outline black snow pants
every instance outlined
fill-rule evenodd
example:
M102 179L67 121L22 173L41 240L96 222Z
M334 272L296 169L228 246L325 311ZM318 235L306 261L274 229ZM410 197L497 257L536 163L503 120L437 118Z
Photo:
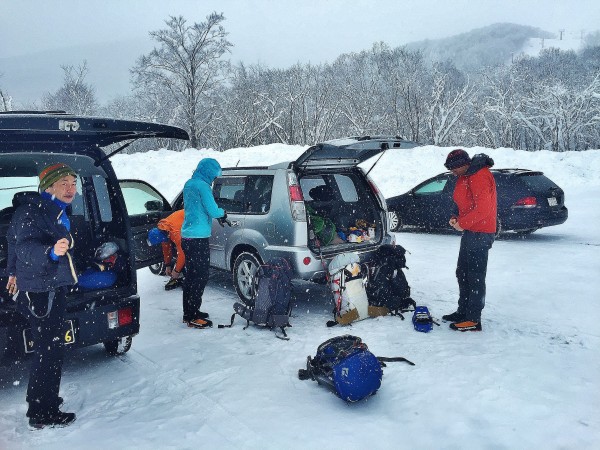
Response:
M480 323L482 311L485 305L487 262L488 264L488 253L494 241L494 234L473 232L465 230L462 235L458 259L456 272L459 288L459 296L457 312L468 320Z
M59 407L59 391L62 374L64 335L66 331L65 322L66 296L67 288L59 288L54 291L37 293L21 291L18 296L18 309L29 321L33 343L34 355L31 363L29 380L26 399L29 405L27 417L42 417L56 413Z
M192 239L182 238L182 248L184 252L186 261L186 274L183 283L183 321L191 321L199 318L198 314L202 303L202 298L209 276L210 255L209 242L209 238L194 238Z

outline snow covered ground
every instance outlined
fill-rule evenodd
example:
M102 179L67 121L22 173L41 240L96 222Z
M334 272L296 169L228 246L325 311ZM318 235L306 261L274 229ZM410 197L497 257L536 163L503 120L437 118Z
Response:
M364 320L346 328L324 326L330 316L331 300L325 287L301 282L294 287L294 308L289 342L276 339L268 329L244 328L241 319L230 329L193 330L181 324L181 290L164 292L165 279L151 274L146 268L138 272L142 302L141 329L129 353L121 357L108 357L101 346L75 351L65 363L61 393L65 399L65 410L77 412L78 419L70 428L29 431L25 420L25 393L28 375L25 363L0 369L0 449L190 449L195 448L248 449L386 449L409 448L440 449L511 449L518 448L577 449L600 448L600 280L600 151L569 153L532 152L467 148L470 154L485 151L495 159L497 167L518 167L542 170L565 190L570 216L566 224L537 231L527 238L506 237L496 241L489 255L487 302L481 333L456 333L443 324L427 334L414 332L410 320L388 317ZM299 381L296 373L324 339L347 333L360 336L377 356L404 356L417 364L388 363L380 392L366 401L349 405L312 381ZM146 179L173 199L201 157L214 156L224 165L265 164L297 157L304 148L272 145L217 153L209 150L174 153L165 150L113 158L118 176ZM427 305L436 317L455 310L457 293L454 271L460 239L456 235L397 232L397 241L409 250L407 276L417 303ZM444 170L442 164L449 148L425 147L387 152L371 174L386 196L401 194L420 181ZM206 291L203 306L215 323L227 323L236 297L229 274L214 272Z

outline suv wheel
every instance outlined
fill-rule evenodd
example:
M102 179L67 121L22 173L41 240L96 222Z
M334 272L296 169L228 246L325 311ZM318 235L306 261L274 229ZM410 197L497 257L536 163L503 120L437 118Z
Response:
M394 211L389 211L388 213L388 217L389 227L390 231L394 232L401 228L401 222L398 214Z
M251 304L255 296L257 281L256 274L261 264L257 257L253 254L248 252L242 252L235 260L233 271L233 280L236 291L238 295L244 304Z
M126 337L104 342L104 346L107 353L114 356L121 355L127 352L131 348L132 342L132 336L126 336Z

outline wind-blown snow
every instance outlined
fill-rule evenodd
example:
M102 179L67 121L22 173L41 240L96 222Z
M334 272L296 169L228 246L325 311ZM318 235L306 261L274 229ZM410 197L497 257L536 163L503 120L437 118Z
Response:
M463 334L449 330L445 322L428 334L414 332L410 321L392 317L368 319L347 327L326 328L332 304L326 288L309 283L297 283L294 289L294 308L288 342L275 339L271 331L251 327L245 330L239 317L232 329L192 330L181 324L181 290L164 292L165 278L154 276L146 269L138 271L141 302L141 331L128 355L109 358L100 345L71 353L65 364L61 391L65 410L77 412L78 419L70 428L28 431L25 415L26 363L0 368L0 449L142 449L242 448L261 449L367 449L425 448L429 449L600 448L600 278L600 151L558 153L475 148L468 153L485 152L494 158L497 168L516 167L541 170L564 189L570 217L565 224L540 230L525 239L508 236L494 243L489 259L486 307L483 313L483 332ZM404 356L417 364L413 367L402 363L388 363L379 393L364 402L348 405L312 381L299 381L297 372L325 339L345 333L359 335L378 356ZM296 158L306 147L277 145L235 149L220 153L209 150L189 150L179 153L163 150L112 158L119 178L140 178L148 181L172 200L202 157L215 157L224 166L269 164ZM457 287L454 273L459 243L457 234L396 233L397 242L409 250L407 276L416 303L427 305L437 318L456 309ZM401 194L417 183L444 170L442 165L449 148L426 147L407 150L388 150L370 174L386 196ZM228 273L213 272L204 296L203 309L209 312L215 324L228 322L236 296ZM368 170L375 158L363 164Z

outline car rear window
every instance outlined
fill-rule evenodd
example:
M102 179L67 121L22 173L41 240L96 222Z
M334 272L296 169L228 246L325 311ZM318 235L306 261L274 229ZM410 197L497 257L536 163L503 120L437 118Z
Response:
M558 186L544 175L540 174L533 175L522 175L518 178L525 183L530 188L535 191L546 191L552 188L556 188Z

